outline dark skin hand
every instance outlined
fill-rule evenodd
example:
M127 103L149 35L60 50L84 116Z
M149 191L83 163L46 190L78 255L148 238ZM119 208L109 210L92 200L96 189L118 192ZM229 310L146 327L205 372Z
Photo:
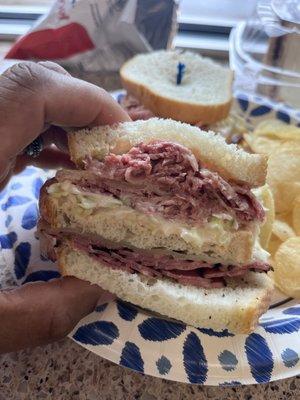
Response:
M67 155L67 134L63 128L111 124L129 120L128 116L107 92L91 84L71 77L62 67L50 62L35 63L25 62L13 66L0 77L0 136L1 140L0 153L0 188L5 186L12 174L21 170L28 164L54 168L62 166L73 166ZM44 283L29 283L17 289L0 291L0 353L8 352L44 344L60 339L67 335L81 318L92 311L99 300L105 301L107 294L99 287L72 277L67 277ZM46 148L36 160L22 154L23 149L42 133Z

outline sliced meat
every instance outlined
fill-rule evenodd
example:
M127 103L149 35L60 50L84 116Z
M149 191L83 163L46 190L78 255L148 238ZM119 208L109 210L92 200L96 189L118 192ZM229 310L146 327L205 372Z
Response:
M141 104L134 96L130 95L122 95L124 94L120 95L118 99L119 103L124 110L128 113L130 117L133 121L138 120L144 120L152 118L155 116L152 112Z
M259 272L266 272L270 269L270 265L262 262L255 262L251 264L243 266L237 266L217 264L210 264L202 261L198 261L187 259L178 259L175 255L167 254L158 254L149 250L135 250L116 244L111 248L106 247L109 243L99 238L96 241L93 235L89 236L79 235L73 232L62 232L56 229L51 228L42 221L40 221L38 234L41 244L41 251L42 255L49 258L54 262L56 258L56 248L66 239L71 240L75 248L85 252L92 257L106 266L114 269L118 269L130 273L139 273L146 276L156 278L161 278L166 277L184 285L189 285L206 288L217 288L226 286L226 278L244 276L249 270Z
M140 103L140 101L132 95L130 94L120 94L118 97L118 101L121 106L128 114L133 121L140 120L146 120L155 117L155 114L150 110ZM194 124L194 125L202 129L206 126L200 121Z
M172 256L154 254L149 251L144 251L140 250L139 252L131 250L127 248L118 249L118 254L127 260L137 263L141 263L141 256L142 258L142 264L147 267L157 270L173 270L178 269L182 271L189 271L201 268L212 268L213 266L203 261L203 262L185 259L185 260L173 258Z
M70 181L84 191L109 194L124 200L126 204L144 213L153 214L159 214L168 219L180 220L188 223L201 225L205 223L213 216L217 216L227 219L232 219L242 225L252 221L263 221L265 212L249 187L228 182L219 175L198 164L197 160L190 150L176 143L163 141L155 141L147 144L142 143L132 148L128 153L121 155L110 154L101 162L97 160L86 160L86 171L59 171L56 177L58 181Z
M207 278L203 275L201 270L186 271L176 270L164 271L164 276L174 279L177 282L184 285L191 285L196 287L200 287L208 289L215 288L221 288L226 285L224 277L219 277Z
M225 279L231 277L239 277L243 276L250 270L254 270L257 272L264 272L269 270L270 266L264 263L256 263L243 266L236 266L217 264L213 265L201 261L181 260L177 260L169 256L153 256L152 258L141 251L135 251L125 248L115 249L111 250L106 248L96 246L92 244L82 246L82 242L75 241L75 246L79 247L93 257L112 268L125 270L128 272L137 272L143 275L157 278L166 277L174 279L175 281L184 285L189 285L206 288L218 288L226 286Z

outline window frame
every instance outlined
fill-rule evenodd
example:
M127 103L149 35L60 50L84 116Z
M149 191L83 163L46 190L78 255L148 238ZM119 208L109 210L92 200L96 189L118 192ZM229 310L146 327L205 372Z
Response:
M186 17L179 14L178 21L178 32L174 40L175 47L201 51L202 54L218 58L228 58L229 46L229 37L231 30L235 25L236 21L232 20L227 20L217 19L214 24L212 19L198 17L194 18ZM1 6L0 13L0 40L15 40L21 35L25 34L34 23L49 10L49 6L19 6Z

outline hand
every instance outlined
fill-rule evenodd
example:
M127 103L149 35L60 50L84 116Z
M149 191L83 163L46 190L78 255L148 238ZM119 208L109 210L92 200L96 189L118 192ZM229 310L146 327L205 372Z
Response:
M51 167L70 166L69 158L65 154L67 145L66 132L61 128L68 127L79 127L112 124L117 122L130 120L127 114L105 90L86 82L73 78L61 67L51 62L42 62L37 64L30 62L24 62L13 66L0 76L0 136L1 140L0 153L0 185L4 185L13 171L18 157L16 169L20 170L27 163ZM44 144L49 148L42 152L39 158L35 159L20 155L26 147L47 128L43 135ZM53 142L60 151L49 147Z
M27 145L43 131L50 126L43 134L44 141L48 147L53 143L58 147L44 150L35 162L41 164L47 162L51 167L71 164L66 154L66 134L62 127L78 127L108 124L129 120L128 116L109 94L92 84L73 78L60 66L49 62L37 63L25 62L13 66L0 77L0 137L1 141L0 152L0 185L4 185L15 169L19 169L33 160L26 156L20 155ZM13 290L0 292L0 352L9 352L50 342L64 337L82 317L93 310L99 298L105 294L99 287L72 277L53 280L47 283L32 283Z
M94 310L96 304L102 304L112 299L113 296L96 285L92 285L87 282L78 279L74 277L66 277L59 279L54 279L49 282L42 282L30 283L15 289L0 292L0 316L1 320L0 339L0 354L18 350L29 347L33 347L49 343L64 338L75 326L78 321L86 315Z

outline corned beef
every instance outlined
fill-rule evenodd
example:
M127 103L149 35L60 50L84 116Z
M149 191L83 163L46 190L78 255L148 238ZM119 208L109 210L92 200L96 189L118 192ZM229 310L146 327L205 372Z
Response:
M56 177L58 181L70 181L84 191L104 193L125 200L126 204L139 211L150 214L159 214L168 219L179 220L189 223L201 225L206 223L213 215L226 219L232 219L240 225L253 221L263 221L265 213L262 207L250 189L246 186L226 181L216 172L210 170L199 164L190 150L176 143L164 141L155 141L147 144L142 143L133 147L128 153L121 155L110 154L106 156L103 162L93 159L86 160L86 171L60 171Z
M211 264L201 261L197 261L189 259L182 259L176 258L176 254L158 254L150 251L133 249L127 248L121 245L114 244L114 248L108 248L106 241L102 242L99 238L79 235L71 232L65 232L49 228L41 222L39 236L41 244L41 253L53 261L56 259L56 248L63 239L71 237L75 247L87 253L102 264L108 267L125 271L132 273L139 273L148 277L159 278L165 277L170 278L184 285L189 285L206 288L218 288L226 286L226 278L244 276L249 270L257 272L267 272L270 268L269 264L262 262L254 262L250 264L242 266L238 266L217 264Z

